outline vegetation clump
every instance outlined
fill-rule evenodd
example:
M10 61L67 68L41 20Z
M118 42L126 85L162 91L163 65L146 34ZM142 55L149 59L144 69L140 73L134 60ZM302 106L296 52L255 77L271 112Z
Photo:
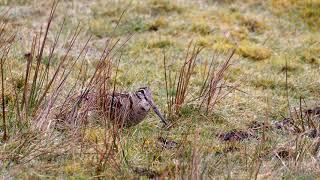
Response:
M240 17L241 25L242 25L250 32L263 33L265 31L266 27L266 26L263 22L256 19L252 17L246 16L240 16L241 18Z
M149 1L151 9L154 14L161 14L174 12L181 13L183 12L183 8L176 3L176 1L166 0L151 0Z
M306 24L311 29L315 31L317 31L320 26L320 18L319 20L320 14L320 1L318 0L310 0L312 1L306 0L270 0L271 7L273 12L280 15L286 15L293 21L299 20Z
M307 49L304 49L301 53L301 60L308 63L313 64L320 64L320 46L318 47L311 47Z
M271 59L271 65L275 68L279 70L280 72L284 72L286 71L290 72L294 72L300 69L301 69L301 65L298 63L296 59L291 59L288 57L283 56L285 55L277 55L272 58Z
M149 44L149 48L167 48L173 45L174 43L168 39L165 39L161 40L154 40Z
M191 29L192 32L197 33L201 35L209 35L212 31L211 27L206 23L204 22L197 22L199 23L192 24Z
M258 44L248 41L242 41L239 46L238 53L244 57L251 58L249 59L260 61L258 60L262 60L270 58L272 54L270 49Z
M148 24L148 29L151 31L158 31L158 30L163 28L167 28L169 24L168 20L165 17L161 16L155 19L155 20Z
M244 40L248 38L248 33L249 33L247 29L242 27L238 28L236 28L230 32L230 33L232 37L233 38L238 41L240 41Z

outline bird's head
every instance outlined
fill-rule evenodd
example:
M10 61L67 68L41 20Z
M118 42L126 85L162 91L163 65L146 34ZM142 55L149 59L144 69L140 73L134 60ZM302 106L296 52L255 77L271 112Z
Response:
M154 102L152 95L151 89L148 87L141 87L136 91L136 95L141 99L145 99L152 108L153 110L158 116L165 125L167 125L167 123L164 117L160 112L158 108Z

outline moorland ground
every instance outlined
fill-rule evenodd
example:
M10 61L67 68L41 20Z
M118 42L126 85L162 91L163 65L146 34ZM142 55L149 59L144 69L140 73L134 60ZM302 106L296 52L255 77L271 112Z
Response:
M152 113L139 125L121 131L115 146L118 148L106 157L103 150L106 145L104 138L110 135L100 123L92 123L82 131L84 145L79 144L69 132L54 130L55 138L45 136L31 128L33 114L28 117L30 122L23 131L17 123L18 118L12 114L16 111L15 90L22 91L26 63L26 56L30 51L35 34L45 33L52 2L41 0L0 0L1 9L8 12L1 20L6 22L4 33L17 32L5 65L4 80L6 87L5 96L9 139L0 143L0 170L2 178L13 177L75 177L79 178L100 177L190 177L214 177L239 178L318 177L320 172L318 149L318 137L307 136L304 124L305 117L295 118L291 112L315 108L319 104L320 94L320 0L198 0L146 0L142 1L110 0L61 0L56 9L48 36L48 43L42 63L46 64L46 57L63 22L64 26L60 34L61 41L53 56L61 57L67 48L70 38L79 25L81 31L67 58L76 58L89 37L92 37L86 51L86 56L74 68L81 69L81 64L86 64L87 72L80 75L84 82L88 81L96 66L105 45L110 39L115 42L119 39L120 44L126 42L114 59L120 59L118 67L113 69L112 81L119 91L132 91L142 86L148 85L152 90L155 101L173 125L168 129L162 128L157 117ZM173 79L183 64L189 46L203 48L195 60L196 67L192 73L185 102L179 112L169 117L170 111L168 105L164 61L164 54ZM223 75L223 90L225 94L209 112L197 108L197 101L191 101L200 89L209 64L213 58L213 67L218 67L225 61L233 49L235 53L230 62L230 66ZM276 122L282 122L286 116L296 120L299 132L275 127ZM73 72L65 88L71 88L73 81L77 81L78 74ZM176 89L171 87L169 96L176 96ZM51 62L53 67L58 67L57 58ZM260 130L251 130L253 122ZM166 142L171 142L175 145L168 148ZM318 125L315 121L315 129L317 134ZM59 99L57 105L64 101Z

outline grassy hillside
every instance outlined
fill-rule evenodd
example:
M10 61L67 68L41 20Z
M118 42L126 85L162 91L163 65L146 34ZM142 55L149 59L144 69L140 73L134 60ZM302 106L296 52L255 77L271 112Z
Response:
M314 0L171 0L93 0L61 0L58 5L42 0L0 0L1 14L0 39L2 83L0 91L1 113L0 178L16 177L21 178L73 177L78 178L179 178L186 177L197 178L214 177L238 179L272 179L281 177L317 178L320 174L319 163L319 131L320 101L320 0ZM113 91L134 91L143 86L149 86L152 90L155 101L170 123L168 127L163 127L155 113L151 112L143 122L131 128L117 129L102 117L88 112L85 104L73 104L71 97L81 94L88 89ZM62 129L53 128L59 113L69 104L73 105L74 111L63 111L64 116L74 121ZM56 10L50 17L50 9ZM179 89L178 82L186 91ZM50 26L46 32L48 22Z

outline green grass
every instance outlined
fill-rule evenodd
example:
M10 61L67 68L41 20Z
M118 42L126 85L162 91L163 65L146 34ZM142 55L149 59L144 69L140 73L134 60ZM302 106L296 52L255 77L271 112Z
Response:
M288 116L288 99L291 107L299 107L299 100L302 96L309 107L319 103L320 93L319 65L320 61L320 33L318 24L320 8L318 0L270 0L266 1L240 0L214 2L210 1L165 0L125 1L100 0L92 1L79 0L75 1L60 1L49 36L51 43L64 17L66 20L65 28L62 32L56 59L52 63L53 68L57 66L59 58L67 46L63 40L69 38L79 22L83 30L68 58L73 60L89 36L93 36L87 56L84 62L89 72L81 71L81 78L86 79L92 74L108 38L122 42L129 36L133 35L128 42L115 57L122 56L116 78L118 89L132 91L145 84L152 89L155 100L162 112L168 113L163 62L163 52L167 57L167 64L173 72L177 72L183 63L186 51L190 42L204 48L196 61L197 65L192 75L187 99L191 99L199 91L204 75L212 56L236 49L236 54L224 79L230 85L237 86L237 90L232 91L208 113L196 108L197 102L191 102L182 108L180 116L173 117L173 127L167 130L162 128L157 117L152 113L139 125L123 130L116 141L112 142L112 133L106 135L108 142L104 142L104 127L99 123L91 123L83 130L84 140L73 137L70 132L53 131L58 137L45 137L26 126L25 130L29 135L15 134L20 127L16 124L14 90L22 92L24 71L26 61L23 55L30 50L31 41L29 36L36 30L44 29L51 4L43 2L40 10L37 5L38 1L0 1L1 6L11 5L13 11L26 6L26 15L12 18L9 12L8 27L18 31L19 39L13 46L9 62L13 68L15 88L7 70L5 100L8 105L9 133L9 141L0 143L0 177L37 178L52 177L65 178L70 177L83 179L95 177L131 178L140 176L134 169L139 167L157 172L160 177L214 177L238 179L252 178L257 170L257 178L291 178L295 177L310 178L319 176L319 170L309 150L297 162L292 159L281 161L273 154L280 146L296 147L288 141L294 140L296 136L276 130L266 131L264 140L254 138L239 142L223 142L218 139L217 134L235 129L246 130L251 121L265 122L271 124ZM159 147L158 137L163 137L178 142L178 148L166 149ZM116 149L110 149L111 154L102 160L105 164L98 164L105 146L111 146L114 142ZM303 136L301 140L307 141L301 147L313 147L315 140ZM216 67L226 59L222 55L215 59L213 66ZM78 76L74 71L66 88L72 85ZM80 71L81 63L75 65L75 71ZM100 121L93 117L89 117L93 122ZM233 148L239 150L226 152ZM59 104L65 99L58 99ZM262 137L261 131L257 136ZM116 71L114 67L113 79ZM294 148L293 153L299 151Z

